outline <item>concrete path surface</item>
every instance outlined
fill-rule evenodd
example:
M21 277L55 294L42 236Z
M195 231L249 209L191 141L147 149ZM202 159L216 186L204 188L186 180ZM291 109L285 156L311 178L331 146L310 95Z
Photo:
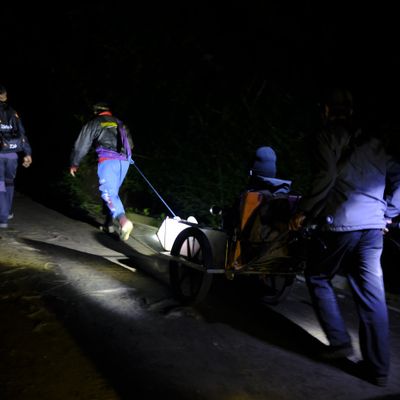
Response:
M217 276L204 303L195 308L181 306L172 296L168 280L168 262L159 255L161 248L155 236L156 228L136 222L133 237L126 243L111 235L103 233L93 224L73 219L41 205L18 193L15 199L15 216L8 229L0 230L0 309L3 319L0 329L0 399L30 400L35 399L69 400L74 399L146 399L155 398L220 400L275 399L283 400L340 399L362 400L385 399L400 399L400 320L398 295L390 294L390 311L392 358L392 371L388 386L381 389L352 374L352 364L360 358L357 335L357 318L352 300L343 281L336 281L340 301L356 350L354 358L341 362L323 362L318 356L326 341L314 315L303 280L300 275L289 298L278 306L268 307L256 303L240 280L227 281L223 276Z

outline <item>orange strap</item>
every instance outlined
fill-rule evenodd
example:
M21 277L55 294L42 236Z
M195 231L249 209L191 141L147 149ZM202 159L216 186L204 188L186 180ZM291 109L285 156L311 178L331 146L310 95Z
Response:
M249 219L260 204L261 204L263 196L260 192L247 192L242 195L241 206L241 212L240 229L242 232ZM239 238L235 243L231 255L230 265L236 264L235 267L241 266L241 242Z
M262 200L262 194L258 192L248 192L243 195L243 197L244 197L242 201L241 212L241 225L240 227L242 231L250 217L253 213L256 208L261 204Z

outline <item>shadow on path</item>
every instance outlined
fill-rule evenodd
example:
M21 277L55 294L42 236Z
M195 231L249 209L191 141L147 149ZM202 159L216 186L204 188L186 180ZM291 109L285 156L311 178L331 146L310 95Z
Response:
M284 350L313 359L313 349L318 349L321 343L294 323L272 310L237 296L238 292L218 281L206 302L195 310L182 307L172 299L168 286L150 277L153 257L145 257L122 242L110 241L109 246L127 256L135 271L123 268L102 257L55 245L24 238L25 243L49 255L56 266L54 271L31 277L35 287L42 295L48 306L64 324L84 352L111 383L122 398L132 398L139 395L156 396L169 394L173 399L214 398L240 389L249 377L241 370L253 365L255 369L264 368ZM275 372L281 373L284 379L285 370L283 366L275 365ZM264 359L265 345L271 352L272 360ZM222 341L219 348L214 343Z

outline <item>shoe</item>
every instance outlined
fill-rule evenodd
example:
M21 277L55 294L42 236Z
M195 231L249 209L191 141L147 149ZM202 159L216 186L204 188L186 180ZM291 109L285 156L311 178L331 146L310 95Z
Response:
M370 383L380 387L384 387L387 386L388 380L388 376L386 375L377 375L376 373L372 372L370 367L369 369L365 362L364 360L360 361L356 364L358 377L367 381Z
M8 220L10 220L14 218L14 214L12 213L11 212L8 216Z
M126 220L126 221L121 228L120 232L120 236L121 240L126 241L128 240L131 233L133 229L133 225L131 221L130 220Z
M338 359L347 358L352 356L354 352L353 348L351 344L343 344L345 345L340 345L334 346L330 345L320 353L320 356L324 359L331 360Z
M108 233L114 233L115 231L115 227L112 225L101 225L100 228L101 231Z
M8 228L8 224L6 223L0 223L0 228Z
M368 381L373 384L380 387L384 387L387 386L388 381L388 377L386 376L373 376L369 377Z

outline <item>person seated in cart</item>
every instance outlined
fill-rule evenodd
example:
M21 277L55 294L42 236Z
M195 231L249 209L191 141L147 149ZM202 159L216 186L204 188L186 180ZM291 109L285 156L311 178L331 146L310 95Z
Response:
M291 181L276 178L276 154L272 147L266 146L257 148L249 174L248 184L245 191L241 193L234 206L224 217L224 228L232 237L233 246L230 255L230 262L236 269L240 269L250 261L259 256L286 257L288 252L286 244L288 229L288 222L295 208L298 196L290 194L291 186Z
M267 190L273 193L289 193L291 186L291 181L276 178L277 168L276 163L277 159L276 154L273 148L268 146L262 146L256 150L252 165L249 172L249 177L247 187L247 191L262 191Z

